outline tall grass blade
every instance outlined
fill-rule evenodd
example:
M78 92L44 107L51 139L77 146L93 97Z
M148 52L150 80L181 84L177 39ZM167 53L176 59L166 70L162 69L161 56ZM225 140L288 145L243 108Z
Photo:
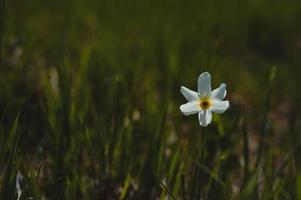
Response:
M19 115L18 115L9 134L9 139L7 144L5 148L7 149L6 154L6 158L4 162L6 165L4 171L4 176L2 182L1 181L0 199L14 199L15 195L15 182L18 169L19 165L19 159L17 154L17 150L19 142L19 135L18 131Z
M256 161L256 166L257 168L261 160L264 148L264 140L266 131L267 119L268 113L270 108L272 97L273 96L275 79L276 79L277 67L275 66L273 66L270 71L269 78L269 86L268 91L264 105L262 117L259 134L259 142Z

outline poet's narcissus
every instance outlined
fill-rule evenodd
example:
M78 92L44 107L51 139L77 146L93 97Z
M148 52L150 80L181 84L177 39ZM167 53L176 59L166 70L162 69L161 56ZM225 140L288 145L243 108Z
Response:
M226 88L226 84L222 83L216 90L211 91L211 76L208 72L204 72L199 76L198 81L198 92L193 91L181 85L181 92L186 99L187 99L188 103L181 105L180 108L181 112L185 115L198 114L199 121L200 125L206 127L211 122L212 118L212 112L217 113L222 113L226 111L229 107L229 101L223 101L227 93Z

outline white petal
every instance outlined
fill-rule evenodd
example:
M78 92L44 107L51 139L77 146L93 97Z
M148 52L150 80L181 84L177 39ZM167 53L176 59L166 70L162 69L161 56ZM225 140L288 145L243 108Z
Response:
M180 108L181 112L185 115L189 115L198 113L200 110L199 102L197 101L192 101L194 102L189 102L180 106Z
M226 111L229 107L229 101L224 101L214 100L216 101L212 101L211 108L209 109L213 112L218 113L222 113Z
M199 99L198 93L187 88L183 86L181 86L181 90L180 90L184 97L189 101L195 101Z
M200 126L204 126L205 128L209 123L210 125L210 123L212 119L212 112L209 110L201 110L199 113L198 118L199 116L199 120Z
M226 88L226 84L222 83L220 86L211 92L211 97L212 99L216 99L222 101L225 97L227 93Z
M201 97L205 97L203 96L209 97L209 96L211 92L211 75L207 72L205 72L201 74L198 79L198 92Z

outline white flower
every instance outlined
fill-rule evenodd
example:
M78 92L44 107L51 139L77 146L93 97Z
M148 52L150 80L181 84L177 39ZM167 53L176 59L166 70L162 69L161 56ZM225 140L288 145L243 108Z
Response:
M193 91L181 85L181 90L180 90L183 95L188 101L188 103L181 105L180 108L181 112L185 115L198 114L199 121L200 125L206 127L211 122L212 118L212 112L219 113L219 114L225 112L229 107L229 101L223 101L227 93L226 88L226 84L222 83L216 90L211 91L211 77L208 72L204 72L199 76L198 81L198 92Z

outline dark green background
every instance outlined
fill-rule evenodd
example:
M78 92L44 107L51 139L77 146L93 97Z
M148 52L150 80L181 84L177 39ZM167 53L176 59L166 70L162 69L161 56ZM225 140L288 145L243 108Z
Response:
M15 176L18 169L24 176L22 186L24 199L29 197L55 199L151 199L168 197L186 199L289 199L301 199L300 121L301 25L301 2L292 0L285 1L251 0L201 0L168 0L162 1L130 0L43 1L33 0L1 0L1 21L0 25L1 41L0 90L0 158L1 199L15 198ZM215 115L210 127L202 128L198 125L197 116L184 117L178 107L186 101L179 91L181 84L196 91L197 76L204 71L211 72L213 89L224 81L227 85L230 108L222 115Z

